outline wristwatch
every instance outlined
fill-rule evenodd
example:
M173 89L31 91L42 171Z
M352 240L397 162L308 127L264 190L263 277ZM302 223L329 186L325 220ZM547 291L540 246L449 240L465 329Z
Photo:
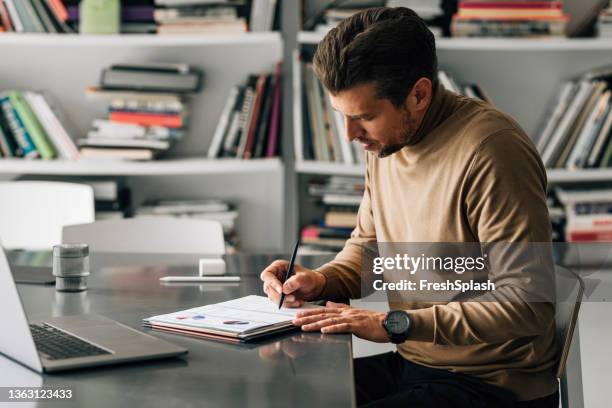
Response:
M391 342L395 344L403 343L407 340L411 326L411 322L408 314L402 310L395 310L387 313L387 314L383 322L383 325L389 336Z

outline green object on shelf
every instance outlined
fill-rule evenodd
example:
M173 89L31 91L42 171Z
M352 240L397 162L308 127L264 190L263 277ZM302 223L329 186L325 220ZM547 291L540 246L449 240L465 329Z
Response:
M56 152L41 124L29 105L25 100L20 91L11 91L9 94L9 99L11 104L21 120L26 130L29 134L36 149L43 159L51 159L56 156Z
M79 30L81 34L119 34L120 30L120 0L82 0L79 6Z

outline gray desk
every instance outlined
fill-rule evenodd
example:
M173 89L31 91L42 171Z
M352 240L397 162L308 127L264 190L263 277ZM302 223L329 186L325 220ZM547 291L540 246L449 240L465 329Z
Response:
M76 371L42 376L42 386L73 389L74 397L60 406L147 407L354 407L351 339L349 335L325 335L295 332L252 345L234 345L154 332L158 336L187 348L190 352L184 358ZM92 269L88 291L74 294L59 293L51 286L19 284L18 288L29 319L72 314L93 313L104 315L142 331L141 318L222 301L251 294L263 294L258 276L262 268L275 258L270 256L228 256L228 273L241 275L243 281L238 284L190 284L162 286L157 279L165 275L197 274L197 256L176 256L97 253L91 255ZM22 368L14 364L0 373L0 386L24 372ZM298 260L303 265L317 266L326 259L310 257ZM8 258L19 263L29 262L29 254L11 253ZM44 402L36 406L59 406L59 402ZM184 265L167 267L163 264Z

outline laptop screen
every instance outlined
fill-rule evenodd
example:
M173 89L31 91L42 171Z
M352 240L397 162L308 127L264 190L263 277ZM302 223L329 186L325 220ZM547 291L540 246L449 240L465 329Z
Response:
M0 287L2 291L0 295L0 314L3 327L3 334L0 338L0 352L29 367L38 372L42 372L42 367L37 350L33 341L26 316L12 275L4 249L0 244Z

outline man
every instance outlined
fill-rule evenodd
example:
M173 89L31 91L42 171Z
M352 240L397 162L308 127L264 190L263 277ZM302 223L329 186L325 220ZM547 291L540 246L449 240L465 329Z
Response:
M443 89L437 82L437 62L434 37L420 18L407 8L373 8L354 15L329 32L318 46L313 62L316 73L330 95L331 105L345 117L346 138L363 144L366 154L366 185L355 228L345 246L333 261L313 271L297 266L293 277L281 284L288 262L277 260L261 273L264 291L275 303L285 293L285 306L296 307L312 299L358 298L361 294L363 245L369 243L434 242L461 243L550 243L550 225L545 201L546 175L540 159L530 139L513 120L483 102L461 97ZM390 301L391 313L355 309L329 301L325 309L301 313L293 323L305 330L326 333L352 333L366 340L398 343L398 352L354 360L357 402L363 406L448 407L558 407L558 386L554 373L557 356L552 302L415 302L405 293ZM535 295L532 284L554 287L550 271L541 267L543 256L520 257L508 249L501 251L503 268L491 268L489 276L505 294Z

